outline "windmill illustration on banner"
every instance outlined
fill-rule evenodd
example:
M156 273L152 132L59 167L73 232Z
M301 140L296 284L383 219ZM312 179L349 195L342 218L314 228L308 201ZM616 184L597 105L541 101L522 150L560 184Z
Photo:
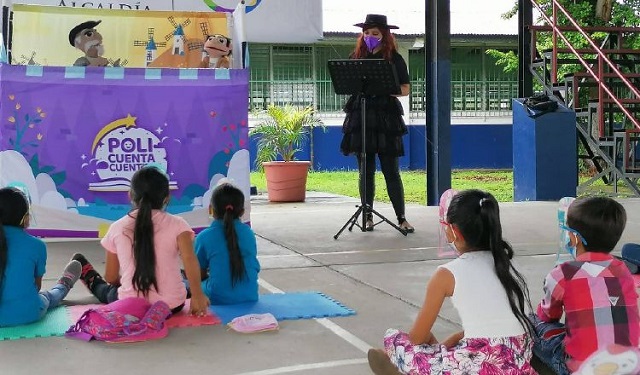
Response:
M108 66L117 67L125 67L128 63L128 59L121 59L119 58L115 60L111 59L108 59Z
M155 42L154 37L154 28L148 28L148 37L147 41L142 41L138 40L134 41L133 45L138 47L139 46L144 46L146 51L145 56L146 66L148 66L156 59L157 55L157 47L164 47L168 44L165 42Z
M19 61L18 59L18 64L21 65L32 65L37 66L41 65L40 63L36 62L35 57L37 52L33 51L30 57L24 56L26 55L21 55Z
M188 18L180 24L176 22L173 16L167 18L168 20L174 28L173 32L166 35L164 39L168 42L173 38L172 55L185 55L185 36L183 28L191 24L191 20Z
M190 40L187 44L189 51L200 50L202 54L201 58L204 59L207 55L204 49L204 42L209 36L209 26L208 22L200 22L200 29L202 33L202 38L199 40Z

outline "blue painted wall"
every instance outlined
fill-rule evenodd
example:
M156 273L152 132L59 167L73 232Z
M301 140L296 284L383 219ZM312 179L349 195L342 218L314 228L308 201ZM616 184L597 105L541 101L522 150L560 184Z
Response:
M511 124L453 124L451 130L452 146L452 169L511 169L513 164L512 129ZM314 129L313 139L314 165L314 170L357 170L356 156L343 156L338 148L342 137L341 126L326 126L326 133L318 128ZM426 169L426 125L409 125L409 132L404 138L405 156L400 159L401 169L418 170ZM297 160L310 160L310 141L297 155ZM256 140L252 136L249 147L253 171L255 168Z

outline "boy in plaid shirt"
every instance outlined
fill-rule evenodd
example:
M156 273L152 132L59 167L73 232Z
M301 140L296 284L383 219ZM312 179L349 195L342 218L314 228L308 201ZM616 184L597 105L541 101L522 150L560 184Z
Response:
M569 247L575 247L576 259L556 266L547 276L544 283L545 295L532 318L539 336L535 341L534 354L558 374L563 375L576 371L582 362L599 349L603 349L611 343L638 348L640 331L638 305L638 297L633 279L625 264L610 254L620 238L626 224L626 212L620 204L611 198L592 197L576 200L570 205L567 215L567 227L563 228L568 231L570 240ZM565 324L558 322L565 312Z

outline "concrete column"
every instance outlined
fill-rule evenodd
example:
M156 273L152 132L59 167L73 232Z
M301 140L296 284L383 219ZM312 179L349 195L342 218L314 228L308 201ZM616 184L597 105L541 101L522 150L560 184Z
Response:
M439 199L443 192L451 188L451 66L450 49L450 0L432 0L426 2L426 18L425 51L427 75L426 106L427 134L426 144L427 154L427 204L434 206L439 204Z
M529 70L529 66L531 61L531 32L528 27L533 24L532 8L533 6L530 0L518 0L518 26L519 30L518 39L518 57L519 61L518 72L518 98L525 98L533 95L533 76Z

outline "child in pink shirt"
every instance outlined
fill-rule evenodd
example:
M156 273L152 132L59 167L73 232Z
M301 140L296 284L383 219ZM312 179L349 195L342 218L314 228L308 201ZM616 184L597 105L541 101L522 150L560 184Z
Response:
M162 210L169 200L169 181L165 174L154 167L145 167L136 172L131 181L130 197L135 207L130 213L112 224L100 244L106 249L106 268L104 278L98 273L82 254L74 254L73 259L79 261L83 267L80 279L98 299L102 303L109 303L122 298L142 296L152 303L161 300L168 304L174 313L182 309L188 295L180 271L180 258L182 258L187 278L191 286L191 314L204 315L209 303L200 286L200 269L193 247L194 233L184 219L170 214Z

